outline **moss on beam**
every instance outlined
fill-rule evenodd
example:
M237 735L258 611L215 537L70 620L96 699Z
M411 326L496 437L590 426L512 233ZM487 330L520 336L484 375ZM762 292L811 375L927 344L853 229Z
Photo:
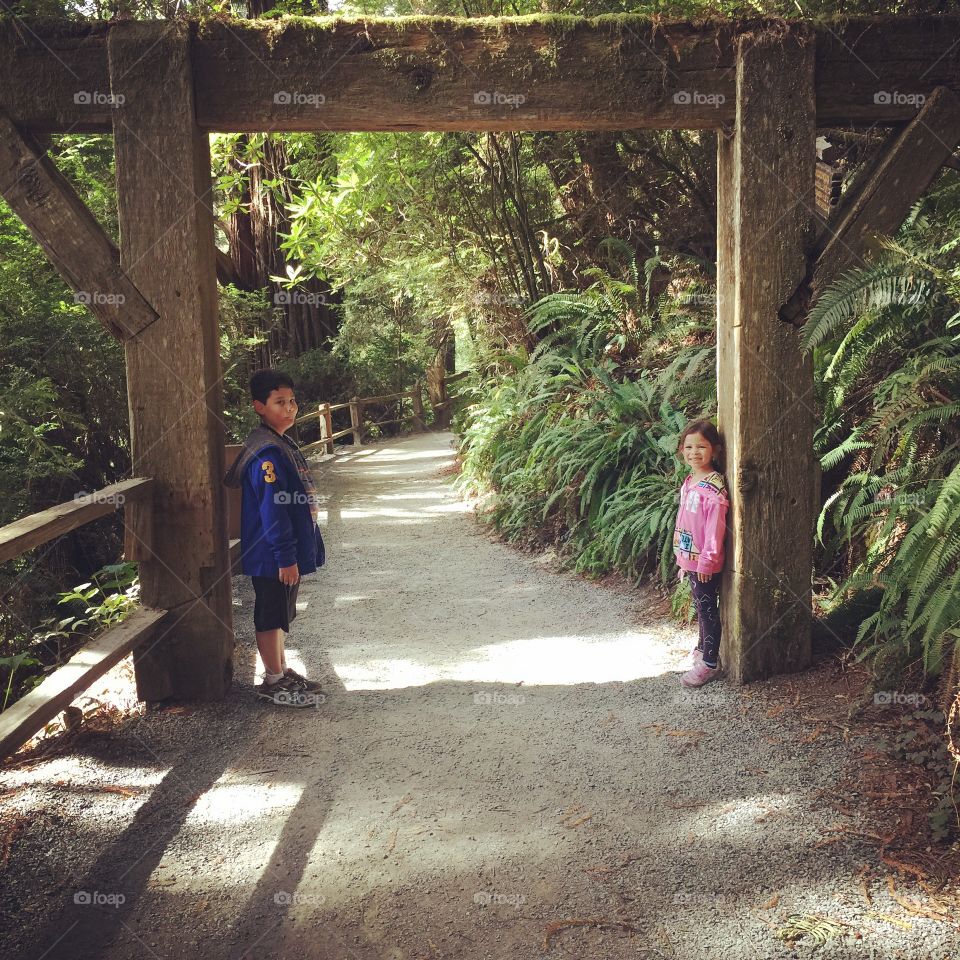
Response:
M400 37L414 33L427 33L447 36L491 34L502 36L529 33L532 28L561 39L579 31L590 31L611 35L640 30L651 32L664 31L672 28L696 30L711 26L728 27L736 21L713 17L700 20L671 20L634 13L603 14L589 18L566 14L535 14L513 17L456 17L434 16L368 17L312 17L288 15L256 20L215 17L198 22L198 36L202 38L224 28L243 34L275 39L290 31L305 36L314 33L319 35L340 34L351 35L375 34L381 37Z

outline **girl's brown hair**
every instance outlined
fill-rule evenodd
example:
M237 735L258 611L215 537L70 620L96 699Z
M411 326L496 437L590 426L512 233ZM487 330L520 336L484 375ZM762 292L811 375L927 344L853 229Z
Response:
M722 473L724 469L724 444L717 429L711 421L706 419L699 419L690 422L681 433L678 444L677 453L682 459L682 453L685 440L690 434L699 433L709 442L714 449L711 462L715 469Z

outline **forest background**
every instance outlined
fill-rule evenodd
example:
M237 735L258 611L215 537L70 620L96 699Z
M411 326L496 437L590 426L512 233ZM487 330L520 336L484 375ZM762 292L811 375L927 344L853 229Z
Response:
M712 132L669 131L393 134L237 134L212 136L227 442L240 442L253 418L245 387L251 370L275 364L294 376L302 406L401 391L422 380L435 400L443 374L468 369L454 425L461 439L461 486L482 497L485 515L510 540L554 548L567 565L585 574L651 578L669 595L677 618L690 617L688 585L676 583L671 552L676 493L686 469L676 455L677 436L689 418L716 415L715 349L716 143ZM948 710L960 687L960 156L949 162L895 237L887 238L868 264L845 275L820 299L803 331L814 362L821 499L815 535L815 636L819 649L848 648L872 668L877 687L909 692ZM0 525L130 475L129 439L123 351L63 282L16 216L0 200ZM5 706L34 685L93 631L124 616L137 600L136 568L122 561L122 528L113 516L83 528L0 569L0 672ZM370 16L445 14L458 16L634 13L678 18L779 16L816 20L841 15L958 13L948 2L833 2L669 3L460 1L370 3L240 2L0 0L0 17L53 16L80 19L317 15ZM49 153L115 241L117 230L112 141L107 135L52 136ZM870 164L887 131L821 130L846 187Z

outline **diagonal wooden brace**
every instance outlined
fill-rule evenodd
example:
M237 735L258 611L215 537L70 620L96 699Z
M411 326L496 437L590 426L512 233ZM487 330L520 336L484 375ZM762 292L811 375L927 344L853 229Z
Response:
M807 276L779 312L780 320L799 326L803 324L810 306L830 283L862 260L863 255L877 235L892 235L901 226L913 205L930 185L943 165L949 160L960 141L960 98L947 87L937 87L913 120L898 132L892 133L874 167L853 195L842 204L836 225L829 225L820 233L809 255Z
M157 313L120 267L120 253L96 219L46 153L23 136L6 114L0 111L0 194L24 223L56 269L75 292L77 302L84 303L115 337L123 341L136 335L157 319Z

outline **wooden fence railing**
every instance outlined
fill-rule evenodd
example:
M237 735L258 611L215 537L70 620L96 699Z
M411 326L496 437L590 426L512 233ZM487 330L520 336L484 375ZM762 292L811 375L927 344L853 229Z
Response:
M141 607L124 621L100 634L0 716L0 758L9 755L38 732L79 694L135 648L155 635L157 627L168 611ZM149 532L149 523L145 521L152 503L154 481L149 478L135 478L114 484L90 494L79 495L75 499L21 519L0 528L0 562L5 562L123 507L126 503L137 502L141 516L137 525L138 533ZM142 554L131 541L131 532L128 526L126 532L128 557Z
M301 446L301 451L306 454L324 446L327 453L334 453L334 441L352 434L354 446L362 445L364 433L368 427L376 427L411 421L415 430L422 431L426 429L424 417L423 383L418 381L411 390L380 396L353 399L348 402L335 404L322 403L313 411L302 415L295 421L295 427L319 420L320 439ZM390 403L399 400L400 416L367 423L364 416L366 408L372 405ZM441 399L431 404L435 413L442 411L447 412L456 398L448 396L446 390L448 385L459 381L468 375L469 370L458 374L446 376L440 382ZM337 431L333 430L333 413L346 409L350 410L350 426ZM410 400L410 413L403 414L402 409L404 400Z
M0 759L9 755L38 732L81 693L139 645L153 638L167 611L142 606L121 623L98 635L11 707L0 714ZM0 528L0 564L10 560L136 501L138 508L135 534L129 519L125 527L125 557L137 560L149 554L154 480L147 477L123 481L36 513ZM306 451L325 445L331 453L336 439L352 434L356 445L361 445L365 428L412 420L416 429L425 430L422 382L409 391L380 397L358 398L342 404L321 404L317 410L298 419L297 424L319 418L322 438L301 448ZM227 509L230 556L234 571L239 573L239 533L240 513L239 490L227 490ZM366 406L409 398L412 411L397 418L365 423L363 414ZM446 386L467 376L467 372L443 378L440 401L431 404L436 412L448 408L455 398L446 396ZM335 433L332 428L332 413L349 407L351 426ZM241 449L240 444L226 447L226 467L230 466Z

